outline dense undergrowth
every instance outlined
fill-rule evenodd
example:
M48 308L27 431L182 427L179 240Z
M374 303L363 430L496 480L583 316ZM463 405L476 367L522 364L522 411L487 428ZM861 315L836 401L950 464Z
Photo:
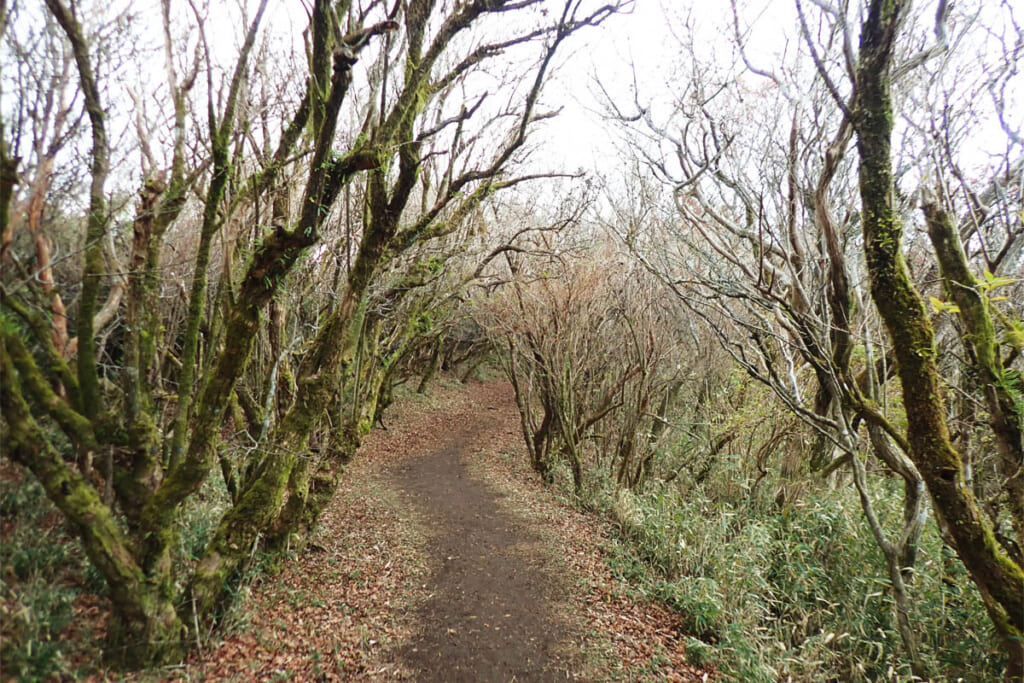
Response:
M732 681L915 681L899 636L883 558L868 529L850 476L826 480L806 471L782 477L778 461L760 473L741 453L726 451L710 465L681 473L669 483L652 479L640 492L623 489L611 478L591 469L579 504L613 521L618 533L608 551L613 570L652 599L664 602L681 614L689 641L689 654L694 664L713 663ZM941 539L930 521L920 543L911 586L913 623L920 638L921 657L935 681L990 681L999 679L1005 662L983 605L961 562ZM879 516L898 527L900 514L897 481L891 475L872 478L872 493ZM667 445L661 456L667 460L692 457L693 443ZM557 471L554 481L572 498L573 485L568 466ZM742 413L733 419L752 419Z
M87 581L93 590L98 588L76 543L67 534L56 510L38 483L30 479L22 481L16 476L0 476L0 556L3 560L3 573L0 577L0 615L3 619L0 634L0 659L5 679L9 676L21 681L40 681L74 673L67 659L69 644L60 637L63 630L70 626L74 618L74 604Z
M756 504L723 502L707 491L691 491L685 501L675 490L614 497L605 489L592 502L599 509L620 518L623 544L618 547L613 560L617 570L683 614L691 632L691 653L696 661L714 661L734 680L755 681L794 680L911 680L908 663L903 660L882 560L870 542L853 495L846 491L829 491L781 511L758 510ZM989 681L999 678L1003 660L992 652L993 635L976 592L963 582L964 569L931 531L926 535L916 579L914 620L922 637L922 654L937 672L935 680ZM625 507L630 517L621 519Z

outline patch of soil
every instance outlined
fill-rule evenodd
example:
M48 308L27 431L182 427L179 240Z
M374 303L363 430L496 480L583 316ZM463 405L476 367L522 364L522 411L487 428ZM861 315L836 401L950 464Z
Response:
M418 681L522 681L566 679L579 667L566 650L568 625L557 616L566 612L567 585L554 575L549 553L536 534L498 506L495 494L485 484L471 477L463 461L479 438L487 433L486 412L473 424L454 433L445 434L436 446L394 468L397 482L422 515L432 533L430 552L441 563L430 581L430 597L415 613L416 633L397 654Z

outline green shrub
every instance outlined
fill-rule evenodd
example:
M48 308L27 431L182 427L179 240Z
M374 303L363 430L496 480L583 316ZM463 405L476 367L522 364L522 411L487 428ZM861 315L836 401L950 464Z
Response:
M20 681L50 680L68 672L64 648L57 635L73 620L73 602L79 592L68 584L67 573L82 574L84 566L76 543L67 536L42 488L34 479L21 480L16 476L4 476L0 481L0 557L2 564L0 583L0 660L4 679L11 677Z
M230 507L230 500L223 478L215 473L205 479L198 494L190 499L183 509L179 531L180 553L186 562L198 560L203 554L207 544L215 532L225 511Z

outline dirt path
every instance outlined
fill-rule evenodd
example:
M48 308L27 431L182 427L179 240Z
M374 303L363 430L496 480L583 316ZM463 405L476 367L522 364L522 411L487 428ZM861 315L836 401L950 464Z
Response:
M487 424L479 423L447 437L428 451L395 467L399 486L420 510L433 535L429 545L432 555L443 562L430 581L431 597L415 612L417 631L399 655L418 681L531 681L569 678L576 667L565 651L569 640L568 625L557 617L567 611L568 586L554 574L551 551L535 533L499 507L495 493L479 480L472 477L464 464L477 440L488 433Z
M559 500L529 469L510 386L503 382L460 384L444 380L428 394L401 397L385 417L389 428L372 432L353 461L309 548L275 573L264 573L240 588L244 598L226 619L225 627L180 666L126 680L252 681L553 681L557 680L706 681L714 675L687 664L679 616L643 600L610 570L605 554L614 544L605 524Z

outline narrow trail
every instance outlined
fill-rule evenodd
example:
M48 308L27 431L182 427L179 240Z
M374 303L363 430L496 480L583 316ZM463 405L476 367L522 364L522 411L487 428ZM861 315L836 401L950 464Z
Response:
M526 681L570 678L574 667L564 652L568 637L568 625L557 617L569 608L565 603L568 586L555 575L549 551L538 536L499 507L495 493L471 475L463 462L475 439L488 431L483 423L451 435L427 452L407 460L395 469L400 487L421 511L432 536L429 546L433 556L443 563L431 579L429 599L415 612L418 628L410 643L401 650L401 657L418 681Z
M180 666L128 680L277 681L709 681L715 673L687 664L680 616L642 599L609 569L605 556L611 540L606 525L564 503L529 470L511 387L505 382L460 384L445 380L433 386L428 396L404 396L386 414L388 429L372 431L356 455L310 546L275 573L265 573L239 589L247 596L226 619L225 628Z

